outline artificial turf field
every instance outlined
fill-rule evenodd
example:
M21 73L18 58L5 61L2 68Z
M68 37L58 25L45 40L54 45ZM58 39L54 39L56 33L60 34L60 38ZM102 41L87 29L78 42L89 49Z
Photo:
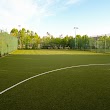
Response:
M0 95L0 110L110 110L110 59L110 55L108 54L100 54L88 52L76 51L58 51L48 50L50 51L44 50L36 50L38 51L32 50L19 50L12 53L12 54L5 57L0 58L0 92L1 92L6 89L21 81L38 74L49 71L62 68L74 66L78 66L79 67L76 67L64 69L58 71L54 71L50 73L28 80L28 81L21 84ZM106 65L88 65L89 64L108 64ZM87 65L89 66L79 66L77 65Z

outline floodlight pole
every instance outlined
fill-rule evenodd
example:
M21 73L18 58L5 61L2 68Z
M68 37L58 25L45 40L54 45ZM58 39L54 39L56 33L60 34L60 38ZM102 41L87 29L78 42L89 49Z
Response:
M74 27L75 33L75 50L76 48L76 29L78 29L78 27Z

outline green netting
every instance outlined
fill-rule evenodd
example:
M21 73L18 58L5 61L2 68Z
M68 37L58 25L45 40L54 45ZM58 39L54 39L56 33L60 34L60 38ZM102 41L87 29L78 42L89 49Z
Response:
M91 38L89 43L90 45L91 52L92 51L103 53L110 53L110 37L96 37L98 38L93 39L95 38Z
M17 50L18 44L18 39L6 33L0 33L0 55L2 56L11 52L15 50Z

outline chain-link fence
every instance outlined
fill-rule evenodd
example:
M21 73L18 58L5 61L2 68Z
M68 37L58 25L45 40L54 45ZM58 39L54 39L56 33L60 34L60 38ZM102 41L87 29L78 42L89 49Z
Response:
M110 37L104 36L99 36L101 37L96 37L90 38L89 44L90 46L90 50L93 51L103 53L110 53Z
M6 33L0 33L0 56L2 56L11 52L17 49L18 45L18 39L16 37L12 37L12 36Z

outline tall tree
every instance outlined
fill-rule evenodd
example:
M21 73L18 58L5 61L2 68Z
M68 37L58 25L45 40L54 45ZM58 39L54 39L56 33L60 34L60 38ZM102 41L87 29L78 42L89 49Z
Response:
M83 35L82 38L82 47L85 51L86 48L87 50L89 46L89 37L87 35Z
M17 37L18 37L18 29L14 28L10 31L10 33L11 35Z
M81 35L76 35L76 47L77 49L81 49L82 45L82 40Z

